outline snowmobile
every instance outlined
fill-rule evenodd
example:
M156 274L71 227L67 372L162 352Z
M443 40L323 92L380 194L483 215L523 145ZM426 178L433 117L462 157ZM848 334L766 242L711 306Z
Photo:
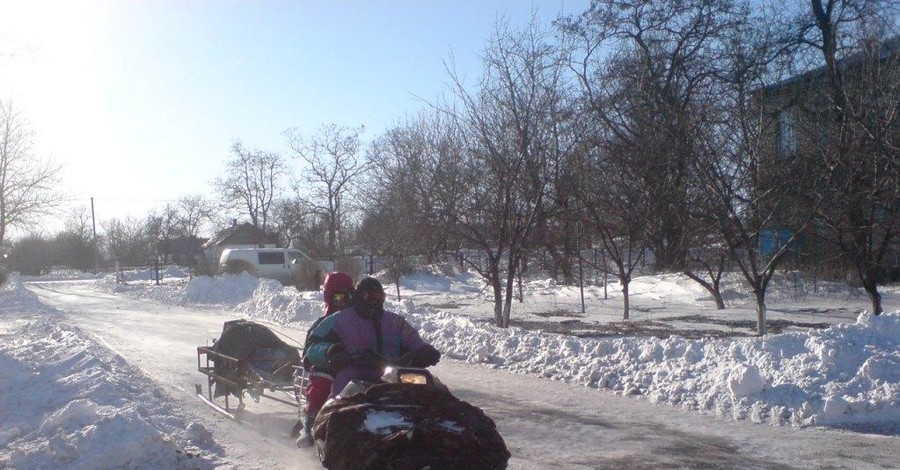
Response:
M426 469L437 470L462 469L485 470L505 469L510 454L493 421L481 409L457 398L428 369L408 367L409 356L392 361L374 354L355 364L375 367L383 372L380 381L352 381L334 398L330 399L318 413L312 429L313 444L324 467L331 470L389 470ZM268 327L246 320L225 321L221 337L211 346L197 347L198 369L207 379L206 394L198 383L195 392L204 403L231 419L238 419L243 408L245 393L256 401L265 398L294 406L303 422L306 401L303 392L309 380L309 371L303 367L299 349L283 342ZM231 406L229 396L239 399L236 409Z
M510 454L493 421L479 408L457 398L435 377L426 369L391 365L386 365L380 382L351 381L338 395L327 402L316 417L312 432L315 450L324 467L331 470L355 469L434 470L467 469L482 470L505 469Z

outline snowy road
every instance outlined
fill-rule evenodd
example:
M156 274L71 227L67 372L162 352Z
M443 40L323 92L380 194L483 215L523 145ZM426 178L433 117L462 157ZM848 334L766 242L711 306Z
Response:
M496 422L511 451L510 469L698 468L760 469L821 468L873 469L900 468L900 438L811 429L780 428L723 420L602 391L446 360L434 370L459 397L483 408ZM98 292L83 283L32 283L27 286L47 304L63 311L67 320L90 333L94 338L151 378L170 399L173 408L187 420L203 424L223 451L225 459L239 468L277 469L319 468L312 451L295 447L287 435L296 418L292 407L274 402L248 403L242 423L231 422L206 407L194 396L194 385L204 378L196 369L196 347L219 335L223 321L237 317L236 313L209 309L187 309ZM273 324L273 329L289 339L302 338L305 332Z

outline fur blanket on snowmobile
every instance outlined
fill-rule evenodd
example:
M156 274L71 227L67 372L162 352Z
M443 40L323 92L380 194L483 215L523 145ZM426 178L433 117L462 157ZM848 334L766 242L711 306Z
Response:
M373 385L364 393L329 400L318 415L313 430L313 438L324 443L323 465L330 470L357 469L378 469L389 468L403 468L403 462L390 459L401 453L424 455L435 462L428 467L434 469L464 469L487 470L504 469L510 456L504 441L497 431L495 424L481 409L455 397L446 389L431 387L389 383Z
M239 360L239 363L223 360L215 360L214 367L215 373L236 382L244 384L260 379L281 383L291 383L293 379L293 369L290 364L300 364L300 354L298 348L289 345L283 341L268 328L255 322L240 319L225 322L222 334L211 349L219 353ZM239 396L242 391L224 383L216 383L215 396L219 397L232 393Z

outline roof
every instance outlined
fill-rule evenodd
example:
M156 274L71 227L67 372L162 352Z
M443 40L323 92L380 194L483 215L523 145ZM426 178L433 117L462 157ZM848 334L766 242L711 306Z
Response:
M204 250L215 246L238 245L245 245L249 244L253 245L272 244L278 245L279 238L277 233L273 234L267 233L258 227L250 223L246 222L241 224L231 226L221 231L213 237L208 240L203 246Z
M798 83L807 83L824 76L826 67L824 65L814 69L762 88L762 92L769 92L785 88ZM878 61L883 61L900 53L900 35L886 40L880 44ZM865 52L860 51L838 60L838 64L844 68L848 68L861 62L865 59Z

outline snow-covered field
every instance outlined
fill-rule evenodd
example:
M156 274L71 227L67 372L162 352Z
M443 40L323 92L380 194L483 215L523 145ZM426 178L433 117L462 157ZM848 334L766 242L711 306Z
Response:
M772 290L769 319L785 321L785 332L760 338L692 339L676 336L665 338L612 335L562 335L518 328L500 329L492 326L488 293L474 275L436 271L419 273L400 281L401 300L390 299L387 306L408 318L447 357L488 367L582 385L586 388L741 421L795 427L825 426L900 436L900 295L896 286L885 288L884 304L889 313L876 317L864 312L868 301L859 290L836 284L800 282L796 276L784 276ZM172 417L164 400L131 380L134 375L125 361L93 352L92 345L31 294L16 277L0 289L0 435L0 468L58 468L61 462L79 462L71 468L210 468L223 465L207 450L211 439L204 427ZM113 275L96 280L95 289L182 306L212 305L253 318L303 329L321 313L320 293L301 292L246 275L187 279L173 269L158 287L140 272L129 277L126 284L116 283ZM728 287L729 303L726 311L716 311L708 296L693 281L674 275L637 278L632 285L632 322L678 325L672 328L718 328L746 334L741 323L755 320L754 305L737 283ZM621 296L616 286L586 288L583 315L579 288L557 286L545 279L525 283L522 304L514 304L512 320L562 323L577 319L582 326L621 323ZM110 437L115 436L118 460L108 460ZM828 323L828 328L793 327L789 324Z

